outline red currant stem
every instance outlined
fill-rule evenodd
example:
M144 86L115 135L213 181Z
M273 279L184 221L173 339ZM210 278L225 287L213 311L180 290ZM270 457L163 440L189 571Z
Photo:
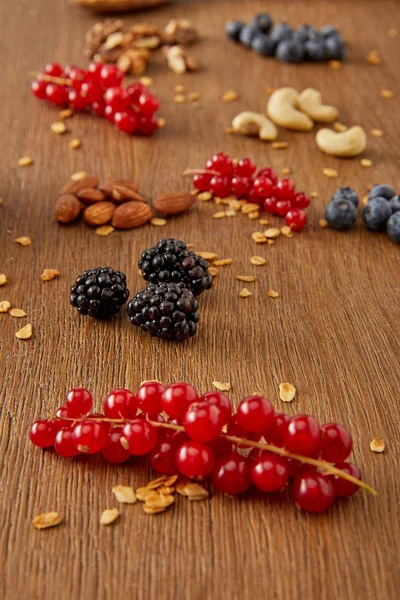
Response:
M58 77L53 76L43 73L39 71L29 71L28 74L31 77L36 78L49 82L58 84L63 85L71 86L73 82L69 79Z
M182 176L192 176L198 174L221 175L217 171L206 169L189 169L191 168L183 170L182 172Z

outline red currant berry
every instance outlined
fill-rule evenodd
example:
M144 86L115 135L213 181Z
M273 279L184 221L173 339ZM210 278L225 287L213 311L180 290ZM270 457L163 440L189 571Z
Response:
M257 177L265 177L272 181L272 182L275 186L278 180L278 177L275 171L271 168L267 167L262 169L257 173Z
M85 80L87 72L83 69L75 65L65 67L65 72L67 76L71 81L71 87L79 92L82 84Z
M137 392L137 398L140 409L145 413L156 415L162 411L162 395L166 388L160 383L156 381L145 381L139 388Z
M218 172L221 175L230 175L233 171L233 166L232 159L226 154L222 152L219 153L215 153L207 164L209 167L211 169Z
M142 115L149 116L153 115L159 108L159 103L157 99L153 95L148 92L142 92L138 98L137 105Z
M52 83L48 83L46 87L46 97L49 102L58 106L63 106L68 104L68 94L66 89L64 86Z
M227 430L228 435L234 436L240 438L245 438L249 440L255 441L259 441L262 436L262 432L251 432L243 428L239 423L237 414L233 414L228 423ZM242 444L238 444L238 448L243 448L247 446Z
M101 450L104 445L106 438L106 432L104 426L100 423L93 421L83 420L73 427L72 432L72 439L75 446L80 452L90 454L96 453L97 451Z
M112 87L107 90L104 95L105 104L111 106L114 112L122 111L129 107L130 101L129 95L126 89L120 87Z
M140 115L139 118L138 130L137 133L144 136L150 136L158 129L158 125L157 118L153 115L148 116L146 115Z
M293 180L286 178L288 179L283 179L277 182L275 189L276 194L279 199L292 200L295 195L295 186Z
M105 113L106 105L104 100L102 99L101 99L92 103L92 110L95 115L101 118L105 118Z
M234 168L234 173L239 176L249 178L253 175L256 170L256 165L251 159L247 158L243 158L239 160Z
M123 447L121 443L122 432L122 428L113 426L109 429L102 451L102 455L105 460L111 463L116 464L120 464L125 462L131 458L131 452Z
M104 115L107 121L108 121L113 124L115 124L115 114L111 106L106 105L104 111Z
M247 198L248 202L257 204L261 206L262 206L264 202L264 198L258 195L254 189L253 187L249 192L248 191Z
M137 455L143 455L153 450L157 442L157 430L143 418L137 418L125 424L122 431L122 437L121 442L124 448L129 449L132 454Z
M167 386L162 396L162 409L173 419L182 420L191 404L197 401L199 397L196 389L191 384L183 383L175 383Z
M276 208L278 200L275 196L270 196L264 200L263 206L264 210L270 214L275 214L276 212Z
M74 89L70 89L68 93L68 105L76 111L83 111L87 108L88 104L87 99L81 95L80 91Z
M233 496L242 493L248 489L251 485L250 472L250 462L248 458L240 455L235 451L218 459L212 474L212 485L219 491Z
M287 451L304 456L309 456L319 449L321 441L321 429L316 419L309 415L297 415L290 418L287 427L284 439L284 446Z
M60 64L56 63L49 63L45 65L45 73L50 76L55 77L61 77L63 74L63 69Z
M200 400L216 406L220 409L223 419L223 424L227 423L230 418L232 414L232 406L231 402L225 395L220 392L216 391L211 391L213 392L208 392L203 395Z
M32 81L31 88L33 93L37 98L42 99L42 100L47 99L46 89L48 84L46 81L37 79Z
M56 412L56 417L58 418L53 421L54 426L58 432L61 428L71 428L73 422L68 420L70 417L67 407L63 406L64 407L59 407Z
M216 175L211 178L210 184L210 189L214 195L221 198L225 198L229 196L231 192L231 181L228 177L221 175Z
M261 396L250 396L241 401L237 409L237 420L239 424L245 431L254 432L262 432L268 428L273 423L274 417L274 410L272 404L265 398Z
M93 102L97 102L102 99L103 95L103 91L99 83L95 81L90 81L88 82L84 82L81 87L80 92L81 97L85 99L87 104L93 104Z
M331 506L335 498L334 489L330 480L317 472L307 472L297 476L294 481L292 487L294 499L297 506L302 509L315 513L323 512Z
M160 440L149 456L151 467L157 472L162 474L169 475L176 473L177 469L175 458L176 454L176 445L167 439L168 440Z
M178 449L176 455L176 465L180 473L189 478L202 479L208 476L213 470L215 463L215 457L211 448L206 444L192 440L190 440L183 443Z
M216 457L220 457L220 456L232 453L234 449L233 445L225 436L221 436L209 445L211 447Z
M333 485L335 495L339 497L350 497L360 489L358 485L337 476L331 476L330 478ZM354 464L345 462L341 462L334 465L335 467L339 469L345 473L354 477L360 480L362 479L360 469Z
M83 388L74 388L68 392L66 396L66 406L68 413L70 417L80 417L87 414L91 410L93 403L93 399L91 393L87 390Z
M307 222L307 217L304 211L300 209L292 209L287 213L285 220L285 224L295 231L299 231L304 228Z
M100 74L102 69L104 65L103 63L97 63L91 62L88 68L87 75L87 76L94 80L100 81Z
M138 118L136 113L133 109L129 109L114 113L114 122L117 127L122 131L127 134L131 134L135 133L138 128Z
M193 178L193 184L194 188L200 191L208 191L210 188L210 184L212 177L212 175L208 174L196 174Z
M145 92L147 88L143 84L138 81L137 81L128 85L126 88L131 104L132 103L136 105L138 104L139 98L143 92Z
M292 204L293 208L295 208L304 209L308 207L310 203L310 199L305 193L301 192L295 194L294 198L292 200Z
M285 216L291 209L291 201L289 200L278 200L276 203L275 208L275 212L280 216Z
M130 419L136 416L138 402L136 397L133 393L126 389L117 389L108 394L104 402L104 412L106 417L113 419Z
M124 77L124 73L116 65L110 64L104 64L101 69L99 74L100 76L100 82L103 87L107 89L111 87L120 86Z
M37 420L31 425L29 436L32 443L39 447L44 448L52 446L54 442L57 431L52 421L46 420Z
M269 427L264 433L266 441L278 447L284 447L284 438L287 427L287 424L289 420L289 416L283 413L275 413L272 423Z
M72 434L72 430L69 428L61 428L57 433L54 443L54 449L57 454L61 456L69 458L79 455L80 451L76 447L73 442Z
M224 420L223 415L219 408L216 406L207 402L193 403L186 414L183 422L187 435L193 440L206 443L216 440L220 436Z
M273 182L269 179L265 177L257 177L253 184L253 188L256 194L261 197L264 198L268 197L271 193L273 189Z
M245 197L249 192L251 188L252 184L252 180L250 178L238 175L234 175L231 182L231 188L233 193L239 198Z
M330 462L342 462L348 457L352 449L352 439L350 434L347 429L340 425L335 423L329 423L321 426L321 444L320 459Z
M286 484L289 478L289 470L287 462L284 458L269 452L264 452L257 458L256 458L251 467L251 477L252 481L257 487L265 492L273 492L281 490Z

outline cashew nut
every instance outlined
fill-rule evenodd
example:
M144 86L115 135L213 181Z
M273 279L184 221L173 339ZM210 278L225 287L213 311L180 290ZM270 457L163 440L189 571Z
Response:
M296 104L299 94L294 88L286 87L276 90L270 97L267 106L267 113L274 123L289 129L300 131L310 131L313 127L313 121L308 115L296 109Z
M320 129L316 135L316 142L318 147L324 152L333 156L344 157L353 157L358 155L364 151L367 145L367 137L363 128L359 126L354 126L343 132L339 133L326 128Z
M258 135L261 140L266 141L276 140L278 132L273 122L268 119L265 115L248 111L244 111L235 117L232 122L232 126L235 132L245 135Z
M318 90L311 88L307 88L297 97L297 104L298 108L312 118L316 122L330 123L336 119L339 113L338 109L332 106L322 104L321 94Z

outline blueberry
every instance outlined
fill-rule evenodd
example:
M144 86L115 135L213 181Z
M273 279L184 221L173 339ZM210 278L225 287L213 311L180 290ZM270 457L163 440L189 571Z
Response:
M268 33L270 30L272 26L273 22L272 18L269 14L265 13L261 13L255 15L252 22L252 25L256 25L263 33Z
M332 25L324 25L319 31L320 34L325 38L332 36L334 36L338 37L339 33L336 27Z
M349 200L357 207L358 207L359 199L356 193L352 188L348 187L342 187L344 188L339 188L333 195L331 199L331 202L340 201L344 199Z
M400 211L400 197L398 194L397 196L393 196L390 201L390 206L393 213L399 211Z
M390 217L387 222L387 226L386 230L389 237L394 243L400 244L400 212L395 212Z
M342 60L345 56L346 51L346 47L344 42L341 37L331 36L324 40L325 50L328 59L338 60Z
M369 200L363 211L363 219L368 229L372 231L382 231L385 229L387 221L391 214L391 209L388 200L383 197L375 197Z
M305 42L306 41L314 34L315 30L313 27L307 24L304 24L295 31L294 34L295 38L299 41Z
M251 47L251 44L253 39L256 35L260 33L260 29L256 26L255 25L251 25L249 26L245 25L241 30L239 36L239 41L245 46L249 48Z
M389 185L385 184L376 184L370 191L368 195L369 200L376 197L381 197L385 198L389 201L394 195L395 197L395 191L393 187Z
M325 46L323 42L316 40L311 39L306 41L304 45L305 53L306 58L311 61L315 62L319 61L323 61L326 57Z
M302 45L295 41L288 39L290 40L285 40L279 43L276 50L276 57L280 60L284 62L293 63L297 63L301 62L304 58L304 49Z
M272 40L270 36L262 33L258 33L253 39L251 44L251 48L256 52L264 56L273 56L275 51L276 43Z
M271 33L271 36L274 41L278 43L284 40L290 39L294 33L292 28L289 24L285 23L280 23L275 25Z
M226 33L229 38L236 42L239 42L239 38L241 30L242 30L245 25L246 24L240 21L235 21L233 20L226 23L225 30Z
M357 208L351 200L345 198L339 201L330 202L327 207L325 213L325 218L329 225L331 227L338 230L343 230L350 229L354 224L357 218Z

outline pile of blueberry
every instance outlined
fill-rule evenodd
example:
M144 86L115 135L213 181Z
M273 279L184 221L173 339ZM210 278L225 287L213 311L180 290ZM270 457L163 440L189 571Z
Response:
M385 184L378 184L371 189L368 196L368 201L363 211L363 219L365 224L369 230L377 232L386 230L389 237L394 243L400 244L400 196L396 194L395 190L392 186ZM350 229L354 224L357 218L358 208L358 197L354 190L348 187L337 189L326 209L325 217L330 227L339 230L343 230Z
M229 21L225 28L227 36L234 41L238 42L264 56L274 56L281 61L291 63L299 63L305 61L310 61L314 62L330 60L341 60L345 57L346 45L335 26L327 25L318 30L307 24L303 25L296 30L286 23L278 23L274 25L270 14L261 13L254 16L252 22L248 25L241 21Z

